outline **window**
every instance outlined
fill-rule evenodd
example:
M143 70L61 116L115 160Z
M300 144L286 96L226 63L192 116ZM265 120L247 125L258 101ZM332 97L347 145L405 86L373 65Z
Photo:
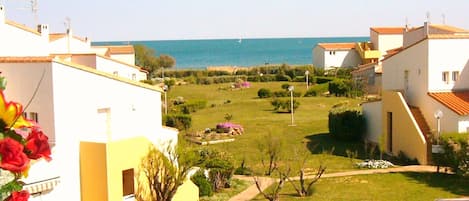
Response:
M456 82L459 78L459 71L453 71L452 74L452 81Z
M37 123L39 122L38 119L38 113L34 112L30 112L29 114L30 120L31 120Z
M132 75L132 80L136 80L136 74L134 72Z
M118 71L113 71L113 75L118 76Z
M123 171L122 170L122 174L123 196L133 195L134 193L134 169L128 169Z
M449 83L449 72L448 71L444 71L443 73L442 71L442 81L446 83Z

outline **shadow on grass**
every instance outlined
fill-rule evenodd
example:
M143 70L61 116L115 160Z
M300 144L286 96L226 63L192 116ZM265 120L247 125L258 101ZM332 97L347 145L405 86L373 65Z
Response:
M314 134L304 137L309 140L307 146L311 153L315 154L319 154L333 150L333 155L342 156L347 157L347 149L353 152L357 152L357 159L370 159L370 151L366 151L363 143L362 142L340 141L335 139L328 133L317 133L319 134ZM378 150L374 150L373 158L378 159L380 154L377 154Z
M469 196L469 179L463 177L458 175L439 173L424 173L408 172L407 172L401 174L416 181L434 188L439 188L443 189L448 192L462 196Z

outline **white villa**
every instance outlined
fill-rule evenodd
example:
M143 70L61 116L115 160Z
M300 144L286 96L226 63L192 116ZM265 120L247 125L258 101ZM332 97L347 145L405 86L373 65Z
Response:
M469 78L469 40L469 31L446 25L437 25L426 23L422 26L405 30L403 36L403 46L387 56L382 61L382 100L363 104L364 113L368 122L368 136L371 141L378 142L379 136L383 135L386 145L386 150L396 156L401 151L411 158L416 158L422 165L431 162L431 145L430 138L432 134L438 133L438 129L443 133L465 133L469 131Z
M92 47L89 39L83 39L72 35L69 29L66 34L50 34L48 25L41 25L35 30L5 19L5 8L0 5L0 45L0 72L8 81L5 95L7 99L25 104L32 99L31 103L24 113L27 117L32 117L40 124L47 135L53 150L52 160L49 164L41 160L32 165L29 177L25 181L25 187L32 195L31 200L68 200L72 201L89 200L131 200L136 186L133 175L138 173L138 164L147 151L150 144L159 145L177 142L177 130L162 126L161 97L162 89L138 82L146 77L146 72L134 65L133 48L128 46L116 47ZM198 189L192 182L186 182L178 191L174 200L198 200ZM38 93L33 97L36 87Z

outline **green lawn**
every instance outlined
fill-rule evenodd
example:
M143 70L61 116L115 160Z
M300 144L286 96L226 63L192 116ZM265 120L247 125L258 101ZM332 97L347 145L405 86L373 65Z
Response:
M320 179L315 186L315 193L310 197L298 197L292 185L288 183L281 192L281 200L324 201L344 200L353 201L365 201L369 200L378 201L404 201L408 200L417 201L423 201L434 200L438 198L457 198L469 196L469 179L460 177L461 176L430 173L390 173L386 174L381 174L341 177ZM253 200L264 200L262 196L258 196Z
M282 90L281 85L286 82L272 82L270 83L252 83L252 87L248 89L230 90L230 84L194 85L175 86L169 93L169 100L181 95L186 100L203 99L208 101L207 108L196 112L192 114L192 131L200 131L206 128L214 128L216 124L224 121L224 116L227 112L233 115L232 122L242 124L245 129L245 134L236 138L234 143L211 145L211 147L231 153L234 157L238 166L241 160L245 157L247 166L252 167L258 171L262 168L257 144L261 140L269 133L279 138L283 144L282 153L285 159L292 159L295 151L309 149L310 155L307 166L316 167L321 163L327 164L328 172L342 171L353 168L345 154L345 149L356 150L363 154L363 147L356 143L335 142L328 134L328 112L335 103L346 102L356 105L361 101L352 99L331 97L305 97L297 98L300 102L300 106L294 115L295 126L289 126L291 119L290 113L275 113L269 99L259 99L256 92L261 88L268 88L273 91ZM303 95L307 88L304 83L294 83L296 91L301 91ZM330 150L335 147L334 157L321 154L323 150ZM231 103L225 103L228 99Z

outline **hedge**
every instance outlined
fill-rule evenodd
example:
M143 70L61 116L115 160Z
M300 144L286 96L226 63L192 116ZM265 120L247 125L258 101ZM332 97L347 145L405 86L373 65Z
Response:
M365 119L363 115L359 110L351 108L340 107L332 109L329 113L329 118L328 122L329 130L330 134L335 138L340 140L353 141L361 140L363 138L365 131Z
M166 115L163 115L163 124L167 126L176 128L180 130L186 130L190 128L192 123L192 119L190 115L186 114L170 114Z

